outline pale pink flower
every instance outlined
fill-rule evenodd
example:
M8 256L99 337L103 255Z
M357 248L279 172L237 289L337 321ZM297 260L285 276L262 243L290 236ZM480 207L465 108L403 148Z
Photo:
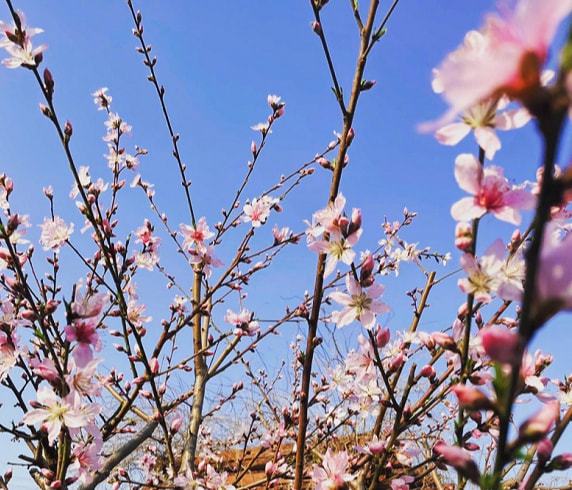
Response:
M0 27L3 37L0 41L0 47L4 48L11 57L3 60L2 64L8 68L17 68L21 66L30 67L36 66L36 62L37 56L47 49L47 45L41 45L35 48L33 47L31 39L35 35L43 32L43 29L30 27L26 25L26 20L23 12L19 11L16 14L20 21L20 30L18 31L15 23L9 25L0 21Z
M236 488L227 482L228 476L228 472L217 472L209 463L206 469L206 473L204 477L199 480L199 488L207 490L233 490Z
M110 107L112 101L112 97L107 93L108 89L107 87L102 87L91 94L93 97L94 104L98 106L98 110L108 110Z
M109 300L109 293L95 293L91 292L85 295L81 294L81 286L77 288L76 296L71 305L71 310L76 317L83 318L91 318L98 317L101 313L103 309L107 304Z
M332 321L340 328L356 320L360 321L363 326L369 329L375 325L376 315L390 311L388 306L377 299L381 296L384 290L383 286L375 283L366 289L361 287L359 283L349 274L346 277L346 285L347 293L343 293L338 291L331 293L329 297L345 307L340 311L336 311L332 312Z
M320 465L314 465L312 473L312 480L316 486L316 490L340 490L347 488L347 484L355 479L355 476L350 473L349 455L345 451L335 454L329 447Z
M535 306L534 310L537 322L543 322L561 310L572 310L572 269L571 265L572 249L572 234L568 232L563 238L562 232L553 221L546 226L540 255L536 285Z
M194 246L195 247L202 252L204 252L206 248L206 241L214 236L214 233L210 230L205 217L201 217L195 225L197 226L180 224L180 229L181 233L183 236L183 248L189 249Z
M191 250L190 253L189 263L198 266L202 268L202 271L208 279L212 273L212 268L215 267L217 268L222 266L223 262L217 258L214 254L214 247L209 245L204 251L202 251L195 249Z
M77 445L72 452L74 460L70 466L70 470L76 472L76 476L78 477L78 482L84 483L88 482L95 472L101 468L101 458L99 454L100 450L99 444L92 443L87 445L81 444Z
M458 221L467 221L481 217L488 212L503 221L518 225L521 220L519 210L533 208L535 200L531 193L522 188L511 185L504 175L502 168L494 166L483 167L473 154L462 154L457 157L455 164L455 177L460 187L473 196L463 198L453 205L451 209L452 217Z
M9 335L0 330L0 381L3 381L8 374L11 368L14 367L20 354L17 344L17 336L13 333Z
M132 299L128 301L127 308L127 318L131 324L137 327L142 327L144 323L149 323L153 317L144 315L145 309L146 311L146 306L142 304L138 304L135 300Z
M448 124L438 129L435 133L436 138L441 144L452 146L457 144L473 131L476 142L485 152L485 156L490 160L494 158L495 153L501 148L501 142L497 135L495 130L509 130L521 128L529 122L531 118L530 113L524 108L504 110L510 101L507 97L503 97L499 100L495 99L483 101L465 110L460 117L460 121ZM476 31L471 31L475 39L482 38L481 34Z
M260 330L259 323L253 319L254 314L246 309L242 309L237 313L229 309L226 313L224 320L235 327L234 334L238 336L255 336Z
M40 361L36 358L32 358L30 361L30 365L32 366L34 374L35 374L50 382L54 382L59 378L59 374L56 367L54 362L49 358L47 357Z
M492 296L497 289L500 283L500 277L505 249L503 242L499 239L492 244L479 259L469 253L465 254L461 257L461 265L468 277L459 279L458 284L461 290L467 294L474 294L476 300L482 302L487 303L491 301Z
M66 382L71 391L73 391L83 396L89 396L98 395L101 388L101 384L96 378L98 365L101 363L102 359L93 359L83 366L76 366L72 359L70 366L70 373L65 376Z
M271 210L280 200L266 196L259 198L255 198L244 206L243 211L244 214L242 218L244 222L250 222L254 228L262 226L268 218Z
M519 0L516 4L514 11L505 10L504 15L489 14L479 36L472 32L468 34L463 45L447 57L439 69L439 82L445 99L451 107L446 119L490 97L504 93L515 98L524 98L532 91L540 86L542 66L548 57L549 47L560 23L572 10L572 0Z
M37 392L37 403L43 407L29 410L23 417L23 422L30 426L38 423L42 423L42 428L48 432L48 440L50 444L54 443L63 425L69 428L80 428L86 426L90 420L89 414L81 411L79 407L68 399L63 399L56 395L51 387L47 386L41 386Z
M409 476L402 476L391 481L391 490L410 490L410 484L414 482L416 478Z
M322 240L317 240L309 243L308 248L313 251L322 254L327 254L325 266L324 277L329 276L335 269L338 261L340 261L347 265L351 265L353 262L356 254L352 247L355 242L340 237L338 240L332 239L330 241Z
M43 247L45 251L52 250L58 253L60 249L67 241L73 232L74 228L73 223L67 225L62 218L56 216L52 219L45 218L43 223L41 226L41 232L40 243Z
M323 230L332 233L340 232L340 220L343 215L344 208L347 201L341 192L336 197L333 203L329 203L327 207L313 214L316 222L320 224Z
M276 225L272 228L272 232L274 240L274 244L279 244L290 239L292 237L292 233L290 229L291 228L285 227L280 228Z
M386 448L386 441L379 439L377 435L374 435L373 437L365 447L358 446L356 449L359 452L373 456L376 456L384 452Z

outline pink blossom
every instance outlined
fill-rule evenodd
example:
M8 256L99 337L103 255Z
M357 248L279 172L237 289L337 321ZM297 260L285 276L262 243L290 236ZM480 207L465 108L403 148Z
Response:
M99 445L95 443L92 443L87 445L82 444L75 447L72 453L74 461L70 467L70 470L75 471L78 478L78 482L86 483L101 466L101 459L99 455L100 450Z
M65 376L66 383L72 392L75 392L83 396L89 396L98 395L101 388L101 384L96 378L98 365L101 363L101 359L92 359L83 366L79 366L75 364L74 359L70 364L70 373Z
M536 442L543 439L553 427L560 414L560 403L554 400L545 404L543 408L524 422L519 429L519 439L523 442Z
M194 246L203 253L206 249L206 241L214 236L214 233L210 230L205 217L201 217L195 226L180 224L180 230L184 238L183 245L184 248L189 249Z
M470 410L487 410L492 408L493 404L486 394L478 389L462 384L457 384L453 386L452 391L457 397L460 406L465 409Z
M555 314L560 310L572 310L572 268L570 262L572 255L572 234L567 233L562 237L562 232L555 223L549 223L546 228L541 249L536 286L535 304L534 309L537 323L542 323Z
M111 107L112 98L108 93L107 95L108 87L102 87L91 94L93 97L94 104L98 106L98 110L107 110Z
M198 266L202 268L202 271L206 278L209 278L212 272L212 267L221 267L224 263L214 255L214 247L209 245L203 252L197 249L191 250L189 260L190 264Z
M45 218L43 224L41 225L41 233L40 242L44 249L45 250L52 250L58 253L60 249L67 241L73 232L74 228L73 223L67 225L62 218L56 216L52 219Z
M78 428L86 426L90 420L89 413L81 410L79 406L67 398L63 399L56 395L51 387L43 386L37 390L37 403L43 407L30 410L23 416L23 422L29 425L33 425L40 422L42 423L42 427L48 432L48 439L50 444L54 443L63 425L69 428Z
M521 340L518 334L511 331L503 327L497 326L490 326L482 329L479 333L479 337L485 352L493 361L499 362L505 364L514 364L520 360L521 354Z
M93 358L92 348L98 352L101 348L101 343L97 329L97 322L90 320L75 320L72 324L65 327L66 339L69 342L76 342L72 354L78 366L83 367L87 365Z
M410 484L412 484L415 480L415 478L410 476L402 476L402 477L394 479L391 482L391 490L410 490Z
M254 314L246 309L241 309L239 313L236 313L229 309L225 315L224 320L235 327L234 334L238 336L244 336L242 335L252 336L256 335L260 330L258 322L253 319Z
M264 196L260 198L255 198L249 203L245 204L243 211L244 214L242 218L244 222L250 222L254 228L262 226L268 218L271 210L279 201L278 199L268 196Z
M494 166L483 167L473 154L462 154L457 157L455 164L455 177L460 187L473 196L463 198L453 205L451 209L451 216L458 221L469 221L480 217L489 212L499 219L517 225L522 221L519 210L533 207L535 200L531 193L521 188L510 185L503 172L502 168Z
M47 357L40 361L36 358L32 358L30 361L30 365L32 366L34 374L35 374L50 382L54 382L59 378L59 374L54 363L51 359Z
M274 240L274 244L276 245L284 242L288 240L292 237L292 233L289 227L278 228L276 224L273 228L272 232Z
M11 368L14 367L18 359L20 353L17 347L17 338L14 333L8 334L0 330L0 381L3 381L8 374Z
M0 47L4 48L11 57L1 62L8 68L17 68L21 66L29 67L33 67L37 65L37 58L41 53L47 49L47 45L41 45L36 48L33 47L31 39L35 35L43 32L43 29L30 27L26 25L26 20L22 11L15 12L20 22L20 29L18 30L15 24L9 25L0 21L0 27L3 37L0 41Z
M474 294L478 302L489 303L495 293L504 300L519 301L523 290L523 283L525 274L524 261L520 253L514 254L504 259L506 248L500 239L494 242L479 259L468 252L461 257L461 265L468 277L459 279L458 284L461 290L468 294Z
M470 480L474 483L478 482L480 477L480 473L476 463L473 460L469 452L457 446L451 446L439 440L434 446L433 450L436 455L441 457L446 464L453 467L461 474Z
M346 277L346 288L349 293L343 293L338 291L330 294L331 299L344 306L343 310L332 312L332 319L339 329L357 319L361 324L368 329L374 326L376 319L376 314L384 313L389 311L389 307L377 299L381 296L384 290L383 285L373 283L369 288L362 288L356 280L349 273Z
M439 80L444 97L451 107L445 120L485 99L505 93L513 97L525 98L541 84L541 69L548 56L549 46L561 21L572 11L572 0L518 0L514 11L505 10L504 15L490 14L479 34L469 33L461 46L447 57L438 70Z
M146 311L146 306L142 304L138 304L135 300L132 299L128 301L127 308L127 318L130 323L138 327L142 327L144 323L148 323L152 320L151 316L144 315L145 309Z
M335 454L329 447L320 465L314 465L312 473L312 480L316 486L316 490L340 490L347 488L347 484L355 479L355 475L353 475L348 471L350 470L349 457L346 451Z
M97 293L89 292L84 295L82 295L79 287L74 300L71 305L71 309L74 315L80 318L94 318L99 316L109 301L109 293Z
M508 130L520 128L527 124L531 117L529 112L524 108L513 109L500 112L510 102L506 96L497 101L496 99L483 101L465 110L461 116L461 121L448 124L437 130L435 134L436 139L442 144L450 146L456 145L472 131L477 143L485 152L486 159L491 160L501 147L501 142L496 133L495 129ZM480 33L473 31L475 38L482 37Z

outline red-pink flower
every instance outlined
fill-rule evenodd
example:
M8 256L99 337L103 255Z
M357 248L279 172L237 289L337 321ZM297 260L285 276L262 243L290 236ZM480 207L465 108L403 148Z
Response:
M521 220L519 210L533 207L535 200L531 193L522 188L511 185L505 176L502 168L495 166L483 167L473 154L462 154L457 157L455 164L455 177L460 187L473 196L463 198L453 205L451 209L452 217L458 221L468 221L481 217L487 213L491 213L499 219L517 225Z
M83 367L93 359L93 349L97 351L101 350L101 342L97 330L97 322L90 320L78 320L65 327L66 339L69 342L76 342L72 352L74 359L79 367Z

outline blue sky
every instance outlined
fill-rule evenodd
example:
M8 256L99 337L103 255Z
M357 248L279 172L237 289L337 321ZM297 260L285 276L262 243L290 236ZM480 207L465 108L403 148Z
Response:
M219 219L219 210L228 204L250 156L250 140L256 136L249 127L267 116L266 94L277 93L287 102L286 116L278 122L246 197L251 197L325 147L341 124L318 39L310 29L311 11L308 2L251 0L216 2L172 0L165 2L147 0L135 3L143 12L146 38L159 58L157 68L160 80L167 87L167 100L176 130L181 134L181 152L189 168L196 211L213 222ZM416 224L404 238L454 255L449 269L438 268L440 275L457 267L458 255L452 246L454 225L448 209L462 194L453 179L453 161L458 151L475 151L472 137L455 149L440 146L432 137L416 132L417 123L439 116L445 107L430 89L431 69L461 41L466 31L479 25L485 12L493 7L492 1L425 0L421 3L402 0L389 24L388 33L373 51L365 74L378 82L374 89L362 95L355 124L356 138L350 152L351 162L344 174L341 191L348 197L348 205L363 209L365 230L359 248L375 248L383 218L399 219L404 205L420 214ZM56 83L56 104L62 117L72 121L74 130L72 147L78 163L89 165L94 176L105 176L103 114L96 111L89 93L102 86L110 87L114 109L135 128L127 147L137 144L150 150L140 169L144 178L156 184L158 201L174 223L188 222L168 137L147 73L135 48L130 15L124 1L105 2L16 0L15 5L26 12L30 24L46 29L36 40L49 45L44 64L52 70ZM50 183L56 190L56 212L82 226L67 197L71 182L63 155L52 128L36 107L41 98L33 78L24 70L0 70L1 141L0 170L15 178L14 203L37 224L48 210L41 188ZM254 282L246 305L269 316L278 315L284 304L295 304L312 285L315 257L301 245L278 260L273 278L267 274ZM349 91L358 39L348 2L331 1L322 17L341 83ZM532 124L517 133L503 134L503 147L496 160L513 180L533 179L540 155L539 141ZM284 214L271 216L267 233L275 222L300 231L313 211L323 206L327 198L329 174L320 170L286 201ZM394 310L386 320L393 329L405 329L411 319L405 291L421 284L423 277L410 267L397 281L389 280L386 298ZM436 291L422 326L428 330L449 326L463 297L452 278ZM538 341L557 358L553 375L569 370L569 316L563 316L543 330ZM151 212L139 193L126 192L122 199L125 233L135 228ZM141 297L154 297L149 311L158 321L165 313L169 295L153 275L140 281ZM513 229L488 217L484 221L481 248L498 236L508 239ZM178 258L165 259L185 284L191 284L187 273ZM84 273L72 257L64 254L74 266L67 273L70 281ZM291 341L297 327L290 327L280 338ZM563 148L562 164L569 161L570 143ZM278 340L271 347L279 351L288 344ZM0 5L0 17L7 19L7 10ZM353 336L359 331L354 325L346 335ZM162 255L170 254L166 239Z

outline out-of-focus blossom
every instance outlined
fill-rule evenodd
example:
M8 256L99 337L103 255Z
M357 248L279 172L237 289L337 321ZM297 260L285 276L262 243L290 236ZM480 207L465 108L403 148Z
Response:
M253 313L246 309L241 309L240 312L236 313L231 310L227 310L224 320L235 327L234 334L238 336L255 336L260 330L259 323L253 319Z
M448 445L440 440L433 448L434 453L442 458L445 464L453 467L465 477L474 483L478 482L480 477L480 473L477 465L468 451L456 446Z
M519 0L513 11L504 10L503 15L491 14L486 18L485 24L478 34L472 31L465 37L464 43L447 57L438 70L440 87L444 98L451 107L443 119L447 123L457 114L489 98L504 94L526 101L541 85L541 72L548 55L550 45L560 23L572 10L572 0Z

